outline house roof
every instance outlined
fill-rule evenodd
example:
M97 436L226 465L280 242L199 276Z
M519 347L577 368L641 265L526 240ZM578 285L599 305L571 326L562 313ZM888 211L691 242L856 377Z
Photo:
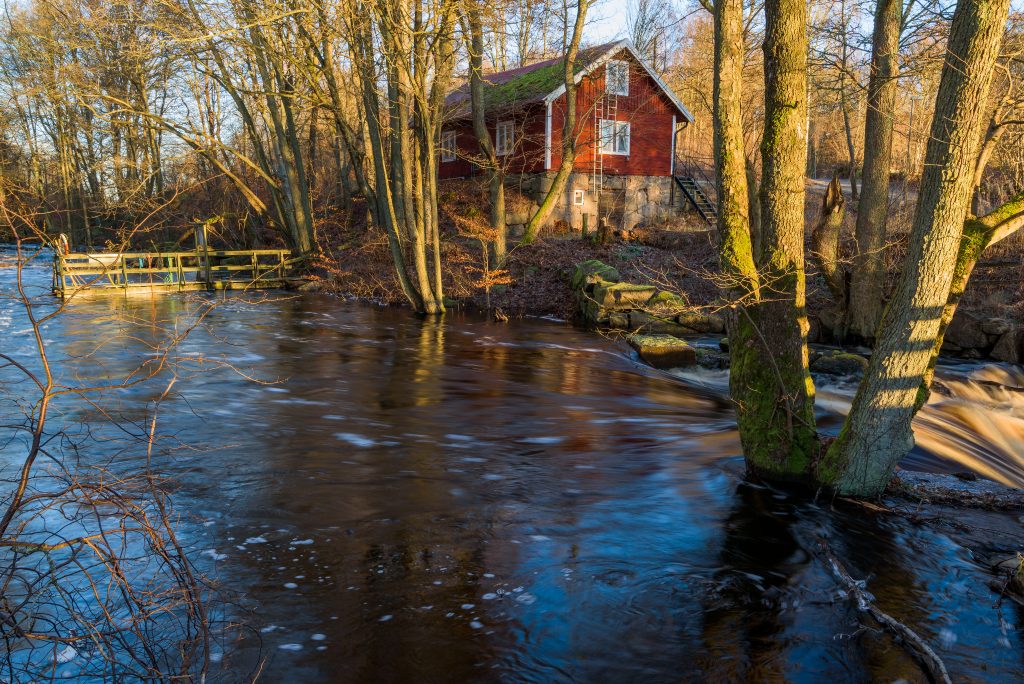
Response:
M517 68L485 75L484 100L486 109L491 111L535 103L549 104L565 92L564 75L564 56L538 62ZM694 117L663 81L640 56L627 39L579 49L574 66L576 83L624 49L630 53L656 83L686 120L692 122ZM469 83L467 82L447 95L445 102L449 118L459 119L471 116Z

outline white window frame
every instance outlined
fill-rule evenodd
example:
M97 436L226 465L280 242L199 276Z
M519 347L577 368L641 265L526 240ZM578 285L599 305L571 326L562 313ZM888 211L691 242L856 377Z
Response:
M440 145L440 157L442 162L451 162L456 160L457 156L457 132L453 130L442 131Z
M612 155L629 156L630 152L631 138L631 129L630 122L607 119L600 119L600 152L604 155ZM624 149L616 149L616 143L620 140L619 133L620 129L625 131L624 141L625 141Z
M514 146L515 133L514 122L509 119L504 121L500 121L496 124L495 133L495 152L496 156L506 156L512 153Z
M630 78L630 73L629 62L624 60L611 60L606 63L605 76L605 93L610 94L624 96L629 96ZM620 69L625 71L623 79L612 78L612 73ZM623 87L618 90L612 90L612 85L620 85Z
M585 191L581 189L574 189L574 198L573 202L574 206L583 206L585 201Z

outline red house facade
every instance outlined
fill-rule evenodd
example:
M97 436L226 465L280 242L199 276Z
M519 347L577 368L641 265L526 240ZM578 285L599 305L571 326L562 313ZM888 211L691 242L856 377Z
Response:
M693 121L694 117L626 40L581 50L576 61L577 153L572 176L558 216L574 226L595 225L601 217L628 228L641 220L661 217L678 210L681 185L673 179L677 135L682 127ZM538 201L561 162L566 103L563 58L555 58L516 69L487 75L484 97L488 128L507 178ZM439 174L442 179L463 178L479 173L479 146L472 128L468 84L447 96L448 115L441 136Z

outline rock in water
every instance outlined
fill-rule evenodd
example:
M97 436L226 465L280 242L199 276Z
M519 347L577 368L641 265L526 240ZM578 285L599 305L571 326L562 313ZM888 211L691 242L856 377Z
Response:
M693 366L697 363L696 350L686 342L670 335L645 335L639 334L628 337L629 344L635 349L642 360L655 368L662 369Z
M854 376L862 374L868 367L868 360L856 354L834 351L829 354L824 354L812 361L810 365L811 371L828 375L845 376Z

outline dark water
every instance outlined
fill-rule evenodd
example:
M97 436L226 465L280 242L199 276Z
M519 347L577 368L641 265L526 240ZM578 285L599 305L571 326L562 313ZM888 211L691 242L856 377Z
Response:
M717 389L722 377L707 373L682 379L641 367L616 343L551 321L527 320L502 325L455 314L440 322L326 297L276 297L257 303L231 298L215 309L176 353L189 362L159 411L160 466L176 479L182 533L202 568L226 587L231 615L252 627L240 641L225 637L214 645L216 678L242 681L263 658L263 680L275 682L434 682L923 681L920 670L898 645L879 631L861 629L858 615L812 550L821 535L886 610L918 631L944 658L955 681L1014 682L1024 677L1020 607L998 601L988 563L1019 543L1019 514L953 513L958 523L917 524L833 502L799 503L782 493L744 483L731 410ZM45 331L64 374L96 379L119 377L141 362L174 321L187 321L187 299L77 301ZM107 409L135 419L162 391L167 378L110 396ZM23 320L11 301L0 303L0 331L5 351L27 349ZM96 409L69 399L61 405L60 421L88 419ZM128 449L119 456L120 468L141 464L145 455ZM918 454L918 466L962 468ZM259 382L216 364L225 360ZM75 660L60 670L74 678Z

